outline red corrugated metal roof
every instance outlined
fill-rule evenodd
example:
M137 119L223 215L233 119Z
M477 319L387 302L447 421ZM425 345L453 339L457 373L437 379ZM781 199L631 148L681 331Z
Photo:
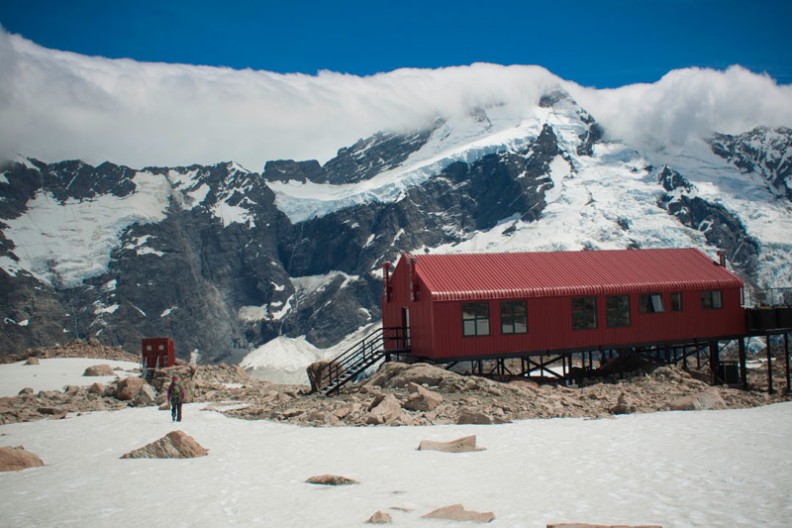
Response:
M416 255L416 273L425 284L433 300L449 300L543 297L547 296L613 294L640 291L667 291L689 289L716 289L742 286L742 281L729 271L713 262L708 256L696 249L642 249L638 250L618 250L559 252Z

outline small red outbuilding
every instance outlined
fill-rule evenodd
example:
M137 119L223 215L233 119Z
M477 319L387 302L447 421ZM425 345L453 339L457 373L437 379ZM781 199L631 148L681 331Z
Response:
M385 287L382 301L383 327L400 327L409 338L409 352L412 357L444 361L562 351L586 350L655 344L675 344L743 336L745 332L745 315L741 304L743 281L697 249L641 249L634 250L477 254L412 255L404 254L394 269L385 265Z
M145 338L141 340L142 361L144 369L155 369L171 367L175 365L175 351L173 339L166 337L158 337L156 338Z

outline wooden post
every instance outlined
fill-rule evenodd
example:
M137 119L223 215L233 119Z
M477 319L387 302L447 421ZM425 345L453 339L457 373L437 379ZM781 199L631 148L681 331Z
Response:
M718 345L717 341L710 341L709 345L710 365L711 372L712 376L712 385L719 385L721 381L718 375L719 373L719 367L720 363L719 358L719 352Z
M772 361L770 341L770 337L768 334L766 337L766 351L767 355L768 377L768 393L772 394L775 392L773 387L772 368Z
M701 368L700 348L697 340L695 340L694 343L695 348L696 352L696 356L697 364L696 368L699 369Z
M790 366L789 343L789 333L785 331L784 336L784 348L786 365L786 374L787 390L787 394L792 394L791 379Z
M567 372L567 356L566 354L562 354L562 376L563 382L565 386L568 385Z
M744 390L748 390L747 373L747 364L745 343L744 338L739 338L739 360L740 366L741 382Z

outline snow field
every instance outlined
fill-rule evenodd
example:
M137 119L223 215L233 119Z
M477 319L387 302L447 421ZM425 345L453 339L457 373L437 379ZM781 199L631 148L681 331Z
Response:
M172 425L168 413L151 407L0 426L0 445L21 445L43 458L45 467L0 475L0 492L10 500L0 501L0 518L7 527L60 526L110 527L122 524L215 527L221 526L338 527L359 526L378 509L392 514L395 526L456 526L460 524L420 518L434 508L462 502L467 509L495 512L496 518L489 526L540 528L551 522L583 522L617 524L657 523L665 527L787 526L792 510L789 498L792 491L792 402L753 409L700 412L673 412L623 416L602 420L567 419L535 420L488 426L384 427L359 428L304 428L270 422L230 419L197 403L185 405L185 422ZM178 427L209 450L209 456L186 460L120 460L121 455L157 439ZM474 433L486 451L456 454L415 450L421 440L449 440ZM326 472L358 479L358 485L324 488L303 482L308 478Z
M40 365L26 365L24 361L4 365L0 365L0 397L9 396L15 396L24 388L32 388L35 392L44 391L61 391L66 385L81 386L89 386L97 382L106 384L116 379L116 376L124 378L140 367L139 363L133 362L97 359L73 358L53 358L49 359L40 359ZM92 365L109 364L117 374L113 376L83 376L84 370ZM136 370L135 374L140 375Z

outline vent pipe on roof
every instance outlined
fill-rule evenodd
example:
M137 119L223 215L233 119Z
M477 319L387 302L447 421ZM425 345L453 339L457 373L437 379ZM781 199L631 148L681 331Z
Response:
M410 298L411 302L417 301L418 297L419 289L417 278L415 271L416 263L417 258L409 254L407 258L409 274Z
M390 271L391 263L386 261L383 265L384 275L384 288L383 295L386 302L391 302L392 294L392 287L390 275Z
M719 264L720 266L725 268L726 266L726 252L723 250L718 250L717 253L719 260Z

